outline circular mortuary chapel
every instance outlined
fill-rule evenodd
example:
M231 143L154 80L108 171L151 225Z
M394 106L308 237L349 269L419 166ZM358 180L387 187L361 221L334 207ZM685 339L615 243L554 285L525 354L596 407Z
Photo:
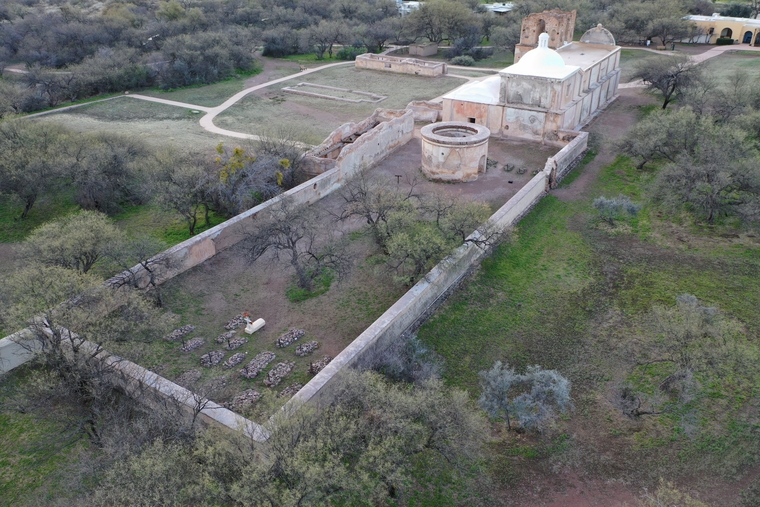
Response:
M466 182L476 180L480 172L485 172L487 161L490 130L485 126L472 123L453 121L435 123L424 126L420 132L422 140L422 170L427 179L451 182Z

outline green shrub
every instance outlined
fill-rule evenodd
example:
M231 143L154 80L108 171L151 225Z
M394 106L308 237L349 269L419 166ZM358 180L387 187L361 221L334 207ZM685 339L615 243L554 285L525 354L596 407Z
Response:
M733 45L735 41L731 38L727 37L719 37L716 41L716 45Z
M337 59L342 60L351 61L355 60L357 56L366 52L365 48L353 46L343 46L336 54Z
M475 62L472 56L459 56L452 58L450 62L452 65L469 66L473 66Z

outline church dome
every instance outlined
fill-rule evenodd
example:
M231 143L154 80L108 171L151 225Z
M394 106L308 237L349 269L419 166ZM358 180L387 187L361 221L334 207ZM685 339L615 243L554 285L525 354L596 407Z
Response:
M581 42L594 44L615 45L615 41L614 37L609 30L605 29L600 23L597 26L584 33L580 40Z
M548 33L542 33L539 37L539 43L537 48L529 51L523 55L515 66L519 66L522 69L528 70L529 69L538 71L547 68L560 68L565 66L565 62L558 52L548 47L549 37Z

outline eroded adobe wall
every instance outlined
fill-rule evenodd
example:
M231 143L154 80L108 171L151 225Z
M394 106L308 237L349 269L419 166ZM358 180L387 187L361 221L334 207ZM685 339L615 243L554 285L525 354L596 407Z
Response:
M447 63L437 63L411 58L403 58L385 55L366 54L358 55L355 61L355 67L359 68L408 74L430 77L435 77L447 74Z

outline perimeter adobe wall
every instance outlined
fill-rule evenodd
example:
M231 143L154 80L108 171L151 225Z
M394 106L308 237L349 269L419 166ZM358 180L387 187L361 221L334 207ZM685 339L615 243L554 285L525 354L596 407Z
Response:
M435 77L447 74L447 64L431 62L412 58L403 58L385 55L381 55L366 53L358 56L355 61L355 67L360 68L409 74L430 77Z

